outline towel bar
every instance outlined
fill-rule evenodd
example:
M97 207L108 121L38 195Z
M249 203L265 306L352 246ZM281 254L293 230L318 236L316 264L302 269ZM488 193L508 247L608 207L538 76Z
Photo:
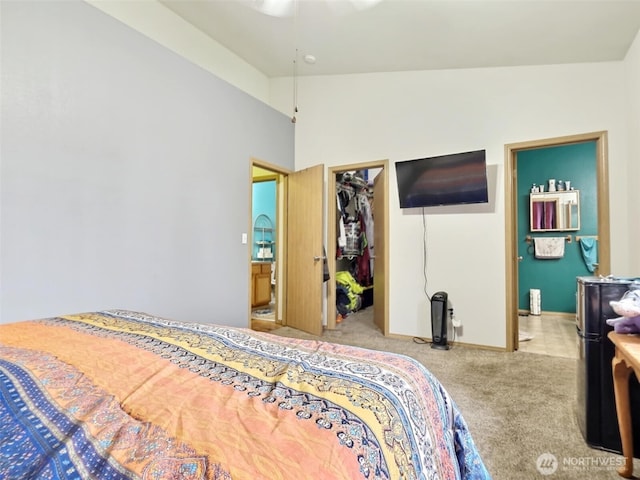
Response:
M534 237L528 235L524 238L527 243L531 243L532 242ZM568 242L566 243L572 243L572 237L571 235L567 235L564 239ZM577 241L579 237L576 237L576 239ZM540 237L543 238L545 237Z

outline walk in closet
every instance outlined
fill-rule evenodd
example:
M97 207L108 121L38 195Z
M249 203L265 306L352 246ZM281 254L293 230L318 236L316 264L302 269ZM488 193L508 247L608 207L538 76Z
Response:
M335 277L337 322L340 322L356 311L369 307L373 304L374 246L374 223L373 198L375 194L370 170L340 172L336 177L336 200L337 204L336 227L336 273Z

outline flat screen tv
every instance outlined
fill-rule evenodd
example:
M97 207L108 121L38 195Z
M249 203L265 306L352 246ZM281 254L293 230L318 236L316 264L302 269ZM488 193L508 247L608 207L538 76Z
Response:
M401 208L425 207L462 204L488 203L488 192L486 166L486 150L473 151L395 162L400 204Z

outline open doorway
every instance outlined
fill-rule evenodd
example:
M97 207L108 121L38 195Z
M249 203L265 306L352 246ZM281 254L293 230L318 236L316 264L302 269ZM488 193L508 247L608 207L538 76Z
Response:
M268 300L273 303L273 307L264 307L267 314L272 309L274 318L252 323L251 307L248 325L266 331L285 325L320 337L323 330L323 284L324 186L324 165L320 164L296 172L256 159L250 159L251 172L249 190L252 205L254 181L275 179L276 197L275 218L257 220L261 213L249 211L248 258L248 267L251 283L248 294L250 306Z
M519 238L519 225L523 220L518 218L518 212L523 196L529 197L529 191L518 191L518 170L517 165L518 153L537 149L564 146L588 142L595 142L595 163L597 210L596 214L597 230L595 234L598 239L598 275L608 275L610 271L609 203L607 149L607 132L598 132L510 144L505 146L505 202L506 287L506 351L513 351L519 349L519 305L520 301L519 282L520 263L523 259L525 252L521 251L523 238Z
M251 271L250 284L251 328L260 331L269 331L280 327L283 323L282 292L281 283L283 276L279 267L284 256L282 209L285 174L276 171L267 165L255 161L252 165L251 214L251 228L249 236L250 266Z
M327 285L327 329L336 329L342 321L348 321L349 312L363 308L368 308L373 322L384 336L388 335L388 214L388 161L384 160L333 167L329 169L328 182L328 229L327 256L330 279ZM346 275L348 283L354 281L358 290L359 299L345 298L345 289L341 287ZM362 217L370 216L369 221Z

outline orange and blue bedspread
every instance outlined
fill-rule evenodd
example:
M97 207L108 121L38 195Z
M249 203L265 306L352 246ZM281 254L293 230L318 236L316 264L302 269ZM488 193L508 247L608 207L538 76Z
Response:
M443 387L422 365L406 356L321 342L289 339L239 328L178 322L129 311L111 310L0 325L0 478L7 479L289 479L473 479L490 478L459 411Z

